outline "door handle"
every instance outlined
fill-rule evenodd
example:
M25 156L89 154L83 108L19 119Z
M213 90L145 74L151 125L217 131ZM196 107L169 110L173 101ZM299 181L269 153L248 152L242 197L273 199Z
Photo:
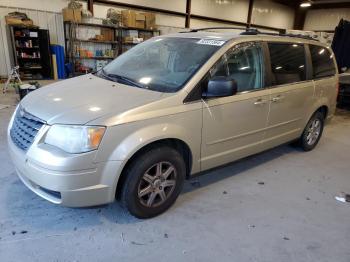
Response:
M279 95L277 96L272 98L271 101L274 102L278 102L284 99L284 96Z
M259 99L255 101L254 104L255 105L263 105L267 103L267 101L262 99Z

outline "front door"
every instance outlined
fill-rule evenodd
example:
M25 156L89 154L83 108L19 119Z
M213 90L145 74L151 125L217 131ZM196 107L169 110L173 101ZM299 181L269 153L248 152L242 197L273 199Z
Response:
M251 154L257 153L262 150L261 144L264 137L269 108L269 90L265 88L265 79L264 58L261 43L244 43L234 47L226 53L210 71L207 78L218 76L229 76L237 82L238 92L234 96L207 99L203 100L203 124L202 133L201 164L202 170L204 170L233 161Z

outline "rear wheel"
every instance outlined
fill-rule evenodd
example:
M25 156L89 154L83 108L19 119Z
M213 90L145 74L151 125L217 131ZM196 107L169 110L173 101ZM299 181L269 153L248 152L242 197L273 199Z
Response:
M311 118L306 126L300 139L299 143L301 147L304 151L309 151L315 148L319 141L322 135L324 126L324 115L320 112L316 112Z
M156 216L167 210L176 200L182 189L185 177L186 170L184 161L181 155L175 149L165 146L161 146L152 148L148 151L136 157L126 171L126 178L122 189L121 200L125 208L133 215L139 218L148 218Z

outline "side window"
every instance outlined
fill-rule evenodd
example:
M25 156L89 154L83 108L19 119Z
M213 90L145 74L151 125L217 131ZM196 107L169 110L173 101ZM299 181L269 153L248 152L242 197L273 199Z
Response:
M312 61L313 69L313 78L319 78L331 76L335 75L336 71L335 66L333 61L333 57L329 50L326 48L321 46L309 45L310 49Z
M304 44L282 43L268 43L269 50L270 54L272 74L272 80L275 85L281 85L291 83L298 82L306 80L306 63Z
M218 76L227 76L228 74L228 70L227 66L226 55L222 56L219 61L217 61L215 65L211 68L209 73L210 73L211 78Z
M242 92L260 89L264 87L264 61L262 48L260 43L246 43L239 45L228 51L227 56L227 63L229 76L237 82L238 92Z
M238 92L243 92L253 90L260 89L264 87L264 68L263 53L262 48L260 43L246 43L237 45L228 51L218 62L210 71L211 77L218 76L227 76L235 80L237 84Z

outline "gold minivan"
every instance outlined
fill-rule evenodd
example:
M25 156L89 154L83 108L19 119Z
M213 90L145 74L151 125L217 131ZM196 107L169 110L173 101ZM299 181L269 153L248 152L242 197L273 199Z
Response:
M180 193L185 179L196 173L213 168L291 141L297 141L303 150L310 151L316 146L322 134L324 125L335 113L338 82L337 67L333 52L330 48L316 41L299 37L265 34L251 29L242 33L219 33L194 30L194 31L156 37L134 47L117 58L98 72L54 83L31 93L20 102L9 124L8 133L9 150L19 176L25 185L40 196L54 203L72 207L97 205L111 202L118 198L132 215L142 218L153 217L165 211L173 204Z

